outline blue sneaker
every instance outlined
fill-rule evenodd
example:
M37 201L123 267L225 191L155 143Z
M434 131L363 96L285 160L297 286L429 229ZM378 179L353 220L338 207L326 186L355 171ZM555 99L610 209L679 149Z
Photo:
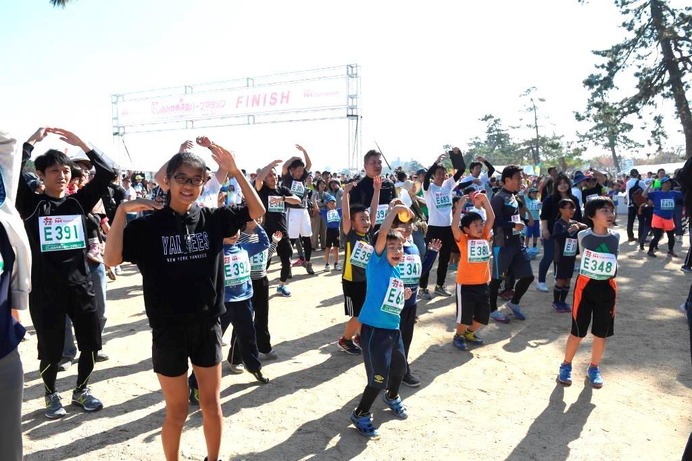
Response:
M359 434L365 437L371 438L375 438L379 437L379 433L372 423L372 414L368 413L362 416L357 416L354 410L349 417L356 428Z
M686 273L692 272L692 267L686 265L682 265L680 269L682 271Z
M464 337L460 335L455 334L455 335L453 339L453 345L460 350L467 350L467 346Z
M200 402L199 401L199 390L198 388L190 387L189 390L189 403L192 405L199 406Z
M504 314L498 310L497 310L490 313L490 317L494 320L501 323L510 323L510 319Z
M599 389L603 386L604 382L601 375L599 367L592 367L590 366L587 371L588 375L589 381L593 388Z
M557 379L559 383L569 386L572 384L571 371L572 373L572 367L571 363L569 364L562 363L559 369L559 373Z
M287 287L286 285L280 285L279 287L278 285L276 292L281 295L285 297L287 297L291 296L291 292L290 291Z
M514 317L518 320L526 320L526 317L523 312L521 308L518 304L514 304L511 301L507 303L506 302L505 307L509 309Z
M387 398L387 392L385 391L382 398L383 400L395 415L397 418L404 419L408 418L408 413L407 409L404 405L399 395L396 396L396 398L392 399Z

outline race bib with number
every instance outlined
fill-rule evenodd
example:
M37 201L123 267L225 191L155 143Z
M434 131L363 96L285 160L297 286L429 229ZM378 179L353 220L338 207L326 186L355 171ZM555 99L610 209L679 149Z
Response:
M542 204L540 201L536 200L531 203L531 207L530 209L534 211L538 211L541 210Z
M285 210L285 204L282 196L268 196L268 211L271 212L283 213Z
M452 204L452 200L450 194L446 192L435 192L434 198L435 208L442 210L449 208L451 208Z
M389 285L386 291L385 298L381 307L381 311L398 316L403 308L405 299L405 290L404 283L401 279L394 277L390 277Z
M352 265L363 268L366 268L371 256L373 251L373 247L369 244L363 241L357 241L355 244L349 260Z
M587 203L600 196L597 194L591 194L587 196L586 197L585 202Z
M251 270L256 272L264 270L266 266L268 255L268 249L266 249L261 252L255 255L250 258L250 264Z
M524 224L519 214L513 214L510 219L512 223L517 224ZM521 231L514 228L512 230L513 235L517 235L521 234Z
M663 210L674 210L675 206L675 202L674 199L667 198L665 199L661 199L660 202L660 209Z
M564 256L569 256L567 257L575 256L577 251L578 243L578 239L572 238L566 238L563 253Z
M617 265L616 255L607 253L596 252L591 250L585 249L582 255L580 270L580 274L588 278L595 280L606 280L615 276Z
M305 192L305 188L304 184L300 181L293 180L290 188L291 192L298 196L302 198L303 197Z
M388 206L387 204L379 204L377 208L376 215L376 219L375 223L376 225L380 225L384 220L387 212Z
M399 264L401 279L406 285L416 285L420 278L422 270L422 263L419 255L415 254L405 254L403 260Z
M250 264L247 253L243 251L241 253L229 255L224 255L224 264L225 286L232 286L244 283L250 280Z
M340 220L339 212L336 210L327 210L327 212L326 219L327 223L332 223L339 222Z
M40 244L41 252L61 251L85 248L86 242L84 232L84 228L81 215L65 215L61 216L43 216L39 217L39 224Z
M469 239L467 247L468 259L468 263L481 263L488 262L490 258L490 249L487 241L480 239Z

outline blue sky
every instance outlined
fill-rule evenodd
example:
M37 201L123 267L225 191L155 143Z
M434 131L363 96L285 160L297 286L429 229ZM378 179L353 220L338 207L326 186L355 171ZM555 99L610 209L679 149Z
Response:
M358 63L361 67L363 152L379 144L390 161L398 157L430 163L447 143L464 147L473 136L482 136L484 126L476 120L488 112L502 118L506 125L518 125L525 102L518 95L533 85L547 102L541 104L542 132L564 134L567 141L576 139L572 112L583 108L587 95L580 83L593 69L592 49L606 48L621 38L620 18L610 0L598 0L582 6L574 0L488 0L481 2L390 2L250 1L76 0L63 9L51 7L48 0L1 0L0 33L4 62L0 80L0 125L24 139L40 124L69 128L118 159L125 160L122 144L111 138L111 94ZM348 130L345 120L315 123L309 122L126 136L127 145L136 165L149 169L169 158L183 140L203 133L235 150L242 166L252 171L277 158L288 158L297 152L292 146L298 142L311 152L316 169L346 167ZM681 144L677 133L670 133L672 145ZM674 132L677 128L671 113L667 114Z

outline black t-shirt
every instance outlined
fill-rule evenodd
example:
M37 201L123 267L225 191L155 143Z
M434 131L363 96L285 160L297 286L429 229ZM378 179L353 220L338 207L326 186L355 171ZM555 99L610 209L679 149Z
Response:
M373 178L365 177L350 191L350 204L352 205L357 203L369 208L374 194ZM394 184L389 179L383 179L380 193L379 204L388 204L396 197Z
M186 321L213 320L224 312L223 238L233 236L250 218L247 207L228 206L217 208L201 208L195 203L185 215L180 215L168 207L133 221L125 227L123 241L123 260L136 263L142 275L145 307L151 327L180 324Z
M560 214L558 204L561 199L562 198L555 195L549 195L542 203L540 217L541 220L547 221L548 226L548 230L552 233L556 220L559 219ZM578 198L572 196L571 199L575 204L576 209L573 217L577 222L582 222L582 217L581 206Z
M287 235L286 208L289 204L283 201L282 197L294 195L289 189L278 183L276 189L271 189L265 183L258 192L258 194L266 210L263 227L270 236L277 231L281 231L285 235Z
M290 173L290 172L281 178L280 183L281 185L286 187L290 192L300 198L301 202L298 204L292 204L286 203L286 207L299 209L302 208L307 208L307 205L309 198L308 190L305 185L305 181L309 174L308 170L304 170L303 175L298 179L293 178Z
M605 188L599 184L591 188L586 188L582 190L582 196L584 203L586 203L596 197L605 195Z

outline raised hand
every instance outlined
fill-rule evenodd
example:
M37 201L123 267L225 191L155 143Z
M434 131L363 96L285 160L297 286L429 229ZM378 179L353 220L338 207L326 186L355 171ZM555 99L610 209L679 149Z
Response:
M306 151L301 145L297 144L294 146L304 154L306 153Z
M438 251L438 253L442 245L442 241L438 239L433 239L429 242L428 247L429 250Z
M37 131L26 141L32 144L42 141L46 137L47 133L46 128L42 127L41 127L37 129Z
M213 144L209 138L205 136L200 136L196 138L196 140L197 144L203 147L210 148Z
M344 193L347 194L352 190L355 184L354 182L351 182L344 184L343 189Z
M190 152L193 147L194 147L194 143L190 140L186 140L180 145L179 152L181 153L186 152Z
M373 178L373 187L375 191L377 191L381 190L382 182L382 178L379 176L377 176Z
M60 140L74 146L79 147L85 152L87 152L91 150L78 136L71 132L67 130L60 128L46 128L45 131L47 133L52 133L58 135L60 138Z
M230 175L235 176L240 173L235 160L234 154L222 147L215 144L210 144L211 155L213 160L222 168L227 171Z

